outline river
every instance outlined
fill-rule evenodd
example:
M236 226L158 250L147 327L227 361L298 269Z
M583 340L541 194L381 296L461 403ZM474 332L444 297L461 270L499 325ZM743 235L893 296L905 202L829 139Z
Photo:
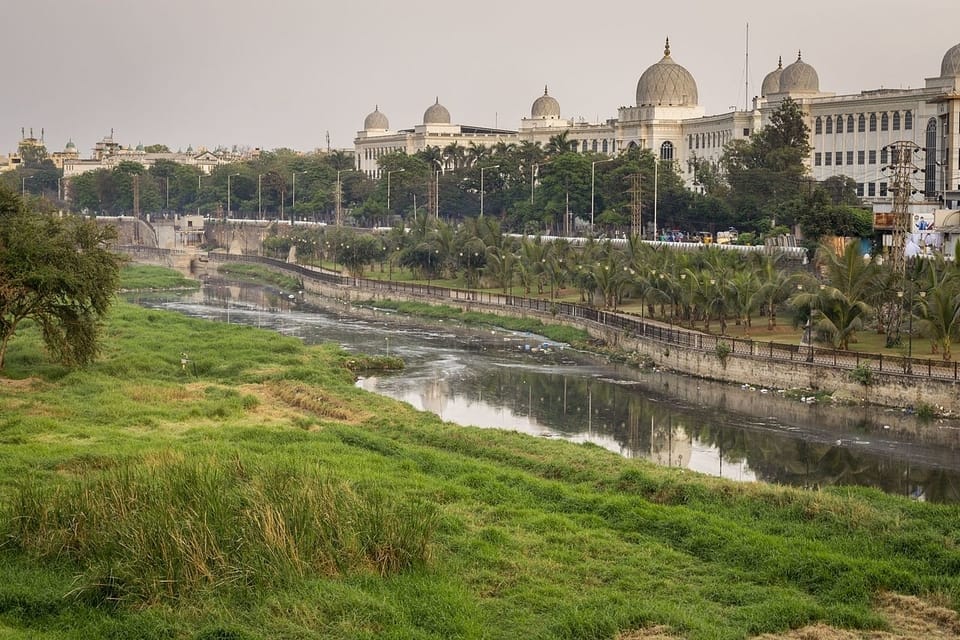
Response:
M662 371L646 371L603 361L539 337L496 329L470 329L451 322L431 322L405 318L386 311L350 309L316 299L307 302L294 294L261 287L208 281L198 293L132 296L139 303L207 319L258 326L300 338L306 343L335 342L348 351L401 356L407 367L400 373L360 378L358 387L404 401L457 424L516 430L534 436L592 443L623 455L741 481L764 481L812 488L830 485L856 485L935 502L960 503L960 422L949 420L924 421L903 412L872 407L840 407L800 401L777 388L757 389L709 382Z

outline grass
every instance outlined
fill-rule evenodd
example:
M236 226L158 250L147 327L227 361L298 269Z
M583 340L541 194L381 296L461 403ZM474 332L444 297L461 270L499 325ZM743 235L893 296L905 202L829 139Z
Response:
M782 631L818 621L849 628L884 628L873 600L890 590L960 607L960 507L912 502L865 489L804 490L726 481L622 458L599 447L449 425L412 407L356 389L343 352L332 346L308 347L291 338L240 326L202 321L118 303L107 320L104 355L86 370L68 370L46 361L35 327L25 327L12 343L0 395L0 638L536 638L612 638L618 633L661 624L683 639L726 640ZM196 366L181 367L181 352Z
M285 275L274 270L260 265L250 264L227 263L217 265L217 271L222 275L229 276L236 279L259 284L265 284L275 286L285 291L294 291L301 288L299 280L292 276Z
M126 290L189 289L198 289L200 285L198 281L184 276L178 272L163 267L144 265L125 265L121 272L121 289Z

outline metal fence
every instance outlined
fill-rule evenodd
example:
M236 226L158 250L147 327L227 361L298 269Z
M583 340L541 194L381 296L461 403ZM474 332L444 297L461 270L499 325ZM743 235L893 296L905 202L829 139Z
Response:
M795 345L713 335L615 312L599 310L585 305L505 294L345 276L332 272L260 256L246 256L210 252L209 258L216 261L258 263L299 275L303 278L335 285L381 292L394 292L409 296L454 302L468 302L530 310L560 318L569 318L621 330L632 337L714 353L726 350L729 354L783 362L807 363L851 370L865 368L879 373L960 381L958 362L849 351L805 345Z

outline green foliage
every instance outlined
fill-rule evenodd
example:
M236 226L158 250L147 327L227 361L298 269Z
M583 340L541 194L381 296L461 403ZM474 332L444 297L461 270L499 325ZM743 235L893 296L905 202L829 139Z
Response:
M220 274L243 281L276 286L285 291L295 291L300 289L300 281L296 278L261 265L253 264L226 263L218 265L217 270Z
M873 371L866 365L860 364L849 373L851 379L865 386L871 385L873 381Z
M724 341L718 341L715 349L717 357L720 361L725 368L729 356L732 351L730 344Z
M157 266L128 264L124 266L120 272L119 287L123 290L145 290L150 289L155 290L168 289L198 289L200 285L199 281L184 276L175 270Z
M56 359L68 365L88 364L99 352L99 322L109 307L118 287L121 258L107 248L117 235L112 227L99 227L94 222L71 216L65 217L27 212L22 209L10 210L12 200L8 193L4 198L6 211L0 213L0 368L3 368L7 348L21 322L29 319L41 327L44 344Z

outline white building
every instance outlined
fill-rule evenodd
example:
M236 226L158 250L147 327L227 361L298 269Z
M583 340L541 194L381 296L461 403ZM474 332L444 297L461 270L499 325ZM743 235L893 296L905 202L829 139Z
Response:
M768 123L772 114L788 96L800 105L810 129L811 154L808 161L812 177L819 181L838 174L852 178L865 202L883 202L889 198L886 166L893 162L884 146L897 141L913 141L923 150L917 162L924 171L919 189L925 198L954 208L960 205L960 44L950 48L942 58L939 75L927 78L922 89L877 89L844 96L821 91L817 71L798 54L796 61L785 67L780 64L764 78L760 95L754 98L752 109L707 115L699 104L697 86L692 74L672 58L668 39L662 59L644 70L637 84L635 106L619 107L617 117L602 123L585 123L562 117L559 102L546 91L533 102L530 115L521 119L518 132L452 125L449 112L438 103L426 110L423 124L407 130L391 131L386 117L377 109L367 117L355 140L357 168L374 177L379 175L378 157L396 150L411 154L433 145L442 149L455 140L461 145L527 141L545 144L552 137L565 131L579 151L614 155L633 146L653 150L662 161L672 161L689 186L695 187L694 160L718 161L727 142L746 137Z

